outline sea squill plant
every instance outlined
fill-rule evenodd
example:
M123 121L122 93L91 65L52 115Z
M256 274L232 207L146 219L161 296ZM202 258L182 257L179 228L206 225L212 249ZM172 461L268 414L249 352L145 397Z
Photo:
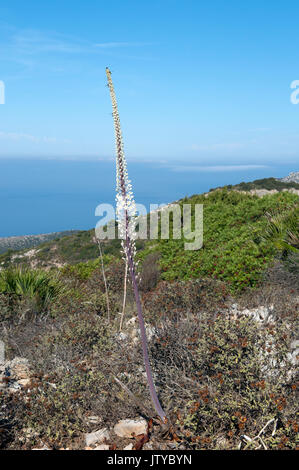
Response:
M111 97L116 143L116 178L117 182L116 189L116 217L118 224L118 232L119 236L122 240L122 249L131 279L134 292L139 322L143 355L148 384L151 398L157 413L163 422L167 421L165 413L161 406L156 392L149 360L147 340L145 327L138 284L138 275L136 267L135 256L136 251L135 244L135 226L136 208L130 180L128 178L127 166L124 153L122 136L118 111L117 102L110 70L106 67L106 73Z

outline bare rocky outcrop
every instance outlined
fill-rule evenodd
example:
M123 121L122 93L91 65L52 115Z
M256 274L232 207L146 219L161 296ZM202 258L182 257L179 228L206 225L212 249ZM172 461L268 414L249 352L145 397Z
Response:
M32 374L31 368L29 362L26 358L19 357L15 357L13 360L4 362L0 365L0 389L6 389L10 392L14 392L29 384L31 380Z
M299 171L295 171L297 172L292 172L287 176L281 179L280 181L286 182L290 182L299 183Z

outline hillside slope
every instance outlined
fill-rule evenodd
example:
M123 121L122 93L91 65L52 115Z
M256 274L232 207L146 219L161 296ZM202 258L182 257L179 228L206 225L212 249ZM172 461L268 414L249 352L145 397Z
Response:
M0 237L0 254L11 250L15 251L29 249L51 240L58 239L78 232L74 230L68 230L70 231L55 232L46 234L30 235L19 236L5 237Z
M299 171L295 172L292 172L287 176L281 179L282 182L291 182L298 183L299 185Z
M235 185L228 185L223 188L230 190L240 190L244 191L259 190L275 190L279 192L285 190L293 190L291 189L299 190L299 182L297 179L293 179L290 175L299 175L298 171L297 173L292 173L288 176L281 179L277 179L273 177L260 179L255 180L251 182L242 182ZM213 192L213 189L209 190ZM217 189L222 189L220 188L214 188Z
M142 262L150 255L154 253L160 258L161 279L168 280L202 278L212 278L226 283L233 292L247 287L256 285L265 269L271 264L277 250L274 244L263 240L263 235L268 225L268 220L266 216L267 212L288 213L298 202L298 196L288 191L270 192L259 198L256 194L240 191L232 191L225 188L207 194L197 195L177 201L181 206L185 203L193 205L203 203L204 225L203 247L196 251L185 251L184 246L184 238L178 239L137 240L136 244L139 258ZM34 249L15 252L10 252L0 255L0 268L4 268L13 265L26 265L32 267L50 268L76 264L98 259L99 255L98 247L94 237L94 230L89 230L76 233L57 240L47 242ZM121 258L120 249L120 241L116 239L102 242L103 253L117 260ZM170 234L173 227L170 222Z

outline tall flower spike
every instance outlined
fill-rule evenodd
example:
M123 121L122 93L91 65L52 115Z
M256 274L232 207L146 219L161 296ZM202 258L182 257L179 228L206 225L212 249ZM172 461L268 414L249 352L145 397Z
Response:
M150 394L156 411L164 423L166 420L166 415L161 406L154 385L151 368L149 360L146 332L142 312L140 296L138 287L136 267L134 259L135 255L135 229L134 218L136 215L136 208L133 195L131 183L128 177L126 161L124 154L122 136L116 98L110 70L106 67L106 71L112 104L116 143L116 169L117 183L116 187L117 195L116 197L117 207L116 211L119 231L119 235L123 241L122 245L125 257L127 261L133 287L138 315L144 361Z

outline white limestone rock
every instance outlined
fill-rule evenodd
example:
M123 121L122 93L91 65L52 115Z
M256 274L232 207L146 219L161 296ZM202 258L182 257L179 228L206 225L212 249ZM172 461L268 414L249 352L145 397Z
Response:
M97 431L89 433L88 432L85 436L86 446L88 447L92 445L97 443L100 444L104 442L106 440L110 439L110 434L108 429L106 428L102 428Z
M132 438L133 437L141 434L145 434L147 431L147 423L145 419L141 418L137 418L135 419L130 419L120 420L114 427L114 431L117 436L122 437Z

